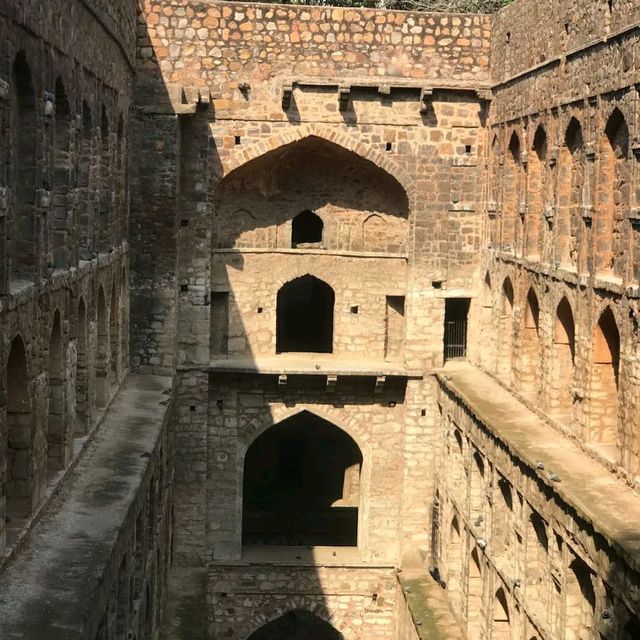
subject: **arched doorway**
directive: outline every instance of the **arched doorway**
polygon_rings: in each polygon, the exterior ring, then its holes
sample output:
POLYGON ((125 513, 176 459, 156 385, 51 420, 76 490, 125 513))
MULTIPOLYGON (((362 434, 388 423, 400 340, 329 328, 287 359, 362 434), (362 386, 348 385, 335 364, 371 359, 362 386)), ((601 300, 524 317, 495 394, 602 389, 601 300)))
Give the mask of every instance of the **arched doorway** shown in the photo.
POLYGON ((291 244, 292 248, 313 246, 317 247, 321 245, 322 241, 324 224, 321 218, 312 211, 306 210, 295 216, 292 222, 292 239, 291 244))
POLYGON ((304 352, 331 353, 333 349, 333 315, 335 296, 333 289, 326 283, 310 275, 306 275, 286 283, 277 293, 277 302, 276 353, 289 352, 304 352))
POLYGON ((249 636, 248 640, 343 640, 343 635, 327 622, 308 611, 299 609, 287 613, 261 627, 249 636))
POLYGON ((270 428, 255 440, 247 450, 244 467, 243 510, 243 545, 316 545, 353 546, 357 545, 358 513, 360 498, 360 474, 363 458, 358 445, 348 434, 329 422, 308 412, 304 411, 270 428))

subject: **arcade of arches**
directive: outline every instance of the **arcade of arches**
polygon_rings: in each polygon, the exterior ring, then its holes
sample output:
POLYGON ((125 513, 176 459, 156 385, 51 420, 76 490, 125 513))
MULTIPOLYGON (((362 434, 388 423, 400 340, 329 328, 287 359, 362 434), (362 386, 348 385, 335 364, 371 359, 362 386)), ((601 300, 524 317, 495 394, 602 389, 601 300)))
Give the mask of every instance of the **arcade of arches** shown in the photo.
POLYGON ((292 640, 638 640, 640 636, 640 378, 636 355, 640 329, 640 60, 636 52, 640 4, 631 0, 515 0, 491 16, 209 0, 5 0, 0 5, 0 636, 4 640, 292 640))

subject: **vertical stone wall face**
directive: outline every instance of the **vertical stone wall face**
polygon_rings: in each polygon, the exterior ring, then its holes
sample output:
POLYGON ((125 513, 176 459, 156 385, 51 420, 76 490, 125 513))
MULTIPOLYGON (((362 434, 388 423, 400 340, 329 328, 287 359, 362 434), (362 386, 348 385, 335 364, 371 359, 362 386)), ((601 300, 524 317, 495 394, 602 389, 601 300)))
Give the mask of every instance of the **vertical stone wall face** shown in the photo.
POLYGON ((2 296, 0 356, 0 413, 3 433, 0 447, 0 546, 6 558, 17 548, 29 523, 33 520, 97 423, 128 369, 128 204, 127 165, 129 118, 133 81, 135 9, 129 1, 91 5, 81 3, 7 2, 0 15, 0 127, 3 143, 0 147, 0 292, 2 296))

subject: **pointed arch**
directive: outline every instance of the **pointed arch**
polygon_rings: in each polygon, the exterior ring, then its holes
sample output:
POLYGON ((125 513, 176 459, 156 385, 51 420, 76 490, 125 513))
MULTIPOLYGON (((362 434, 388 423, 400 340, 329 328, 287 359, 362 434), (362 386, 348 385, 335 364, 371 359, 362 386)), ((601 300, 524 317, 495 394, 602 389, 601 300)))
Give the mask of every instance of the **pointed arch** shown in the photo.
POLYGON ((592 573, 588 566, 581 558, 574 556, 570 564, 567 572, 565 602, 566 629, 570 631, 570 637, 576 640, 583 637, 593 628, 596 598, 592 580, 592 573))
POLYGON ((92 186, 93 179, 91 170, 93 135, 93 124, 91 110, 87 102, 82 101, 82 126, 79 134, 78 157, 78 181, 79 189, 78 216, 77 220, 78 228, 77 232, 78 236, 79 260, 90 260, 93 256, 93 244, 91 240, 93 226, 92 221, 94 204, 92 195, 93 191, 92 186))
POLYGON ((528 187, 527 210, 525 220, 525 254, 532 259, 536 259, 540 256, 541 240, 541 223, 545 201, 545 192, 547 149, 547 135, 543 126, 539 125, 536 130, 533 141, 532 150, 527 167, 528 177, 528 187))
POLYGON ((551 373, 551 392, 549 396, 549 402, 551 413, 564 423, 571 423, 573 410, 574 361, 575 355, 575 322, 571 305, 565 295, 556 307, 554 320, 553 335, 551 373))
POLYGON ((276 327, 276 352, 302 352, 331 353, 333 349, 333 323, 335 294, 332 288, 325 282, 309 274, 307 274, 288 282, 280 288, 277 294, 276 327))
POLYGON ((110 362, 110 378, 112 387, 116 387, 120 379, 120 324, 121 320, 120 307, 119 280, 114 276, 111 287, 111 291, 109 321, 110 362))
POLYGON ((484 622, 483 601, 483 592, 484 590, 482 565, 480 559, 480 553, 478 547, 474 546, 471 551, 469 565, 467 591, 468 589, 467 606, 467 633, 469 638, 475 638, 480 637, 480 630, 484 622))
POLYGON ((474 518, 483 514, 484 508, 485 486, 485 466, 483 456, 478 450, 474 450, 473 455, 473 460, 471 466, 470 497, 470 507, 471 517, 474 518))
POLYGON ((388 241, 386 235, 386 230, 387 224, 382 216, 375 214, 371 214, 363 221, 362 234, 362 246, 364 251, 386 251, 388 247, 388 241))
POLYGON ((314 212, 310 210, 304 210, 293 218, 292 223, 292 228, 291 247, 296 248, 302 245, 322 245, 324 225, 322 218, 314 212))
POLYGON ((495 593, 492 609, 493 613, 492 632, 491 636, 492 640, 510 640, 511 636, 511 630, 510 628, 511 622, 509 606, 504 588, 500 586, 495 593))
POLYGON ((294 609, 267 623, 253 632, 246 640, 301 640, 305 639, 324 640, 343 640, 344 636, 329 623, 312 612, 305 609, 294 609))
POLYGON ((521 190, 521 172, 522 168, 520 139, 514 130, 510 136, 505 162, 505 175, 503 195, 503 214, 501 250, 510 253, 517 253, 518 249, 520 223, 518 210, 521 190))
POLYGON ((109 398, 108 369, 109 371, 109 336, 107 311, 105 295, 103 285, 99 286, 97 298, 97 346, 96 355, 95 378, 96 407, 100 408, 105 408, 108 402, 109 398))
POLYGON ((509 535, 511 515, 513 508, 513 495, 510 483, 502 476, 498 474, 498 480, 494 489, 495 498, 492 510, 492 549, 496 557, 504 556, 508 552, 509 544, 509 535))
POLYGON ((64 469, 65 463, 66 428, 65 419, 65 369, 63 340, 60 310, 55 310, 49 342, 48 357, 48 383, 49 389, 47 438, 47 471, 50 476, 60 470, 64 469))
POLYGON ((69 248, 71 244, 68 237, 70 201, 69 196, 71 184, 71 113, 68 99, 62 79, 58 77, 55 84, 55 118, 54 141, 54 161, 55 167, 53 191, 53 216, 51 222, 51 237, 54 268, 61 269, 68 268, 71 264, 71 252, 69 248))
POLYGON ((11 343, 6 368, 7 394, 7 421, 6 462, 4 494, 6 499, 6 508, 5 512, 9 544, 25 525, 23 519, 29 516, 37 504, 39 494, 36 474, 37 466, 33 446, 33 437, 31 387, 26 347, 21 335, 16 335, 11 343))
POLYGON ((31 71, 24 51, 19 51, 15 58, 12 73, 12 85, 14 89, 12 96, 12 118, 15 141, 13 160, 14 171, 13 180, 15 199, 15 212, 9 237, 11 238, 9 252, 11 257, 10 280, 10 291, 14 292, 36 280, 36 224, 37 138, 38 119, 36 112, 36 100, 31 71))
POLYGON ((111 234, 112 218, 112 203, 114 182, 113 180, 111 150, 110 138, 111 136, 109 119, 107 113, 106 107, 102 103, 100 131, 101 139, 100 170, 100 194, 97 231, 98 233, 98 249, 100 253, 105 253, 112 248, 112 238, 111 234))
POLYGON ((482 286, 480 317, 480 332, 477 345, 479 361, 481 365, 490 370, 494 370, 495 366, 495 335, 493 317, 493 294, 491 278, 487 271, 482 286))
POLYGON ((498 334, 499 338, 497 348, 497 373, 502 378, 505 383, 510 384, 512 379, 513 357, 514 327, 513 317, 514 309, 514 291, 511 279, 507 276, 503 282, 500 301, 501 311, 498 324, 499 328, 498 334))
POLYGON ((74 433, 79 436, 87 433, 89 424, 89 383, 88 360, 88 328, 86 304, 83 297, 81 296, 78 303, 76 325, 76 352, 77 356, 76 365, 75 394, 75 426, 74 433))
POLYGON ((602 452, 611 456, 615 456, 618 427, 618 387, 620 348, 620 336, 615 317, 611 308, 607 306, 601 314, 593 334, 593 349, 591 369, 589 413, 589 442, 605 445, 602 452))
POLYGON ((571 117, 564 136, 564 143, 560 148, 558 189, 557 259, 562 266, 576 268, 583 272, 586 267, 586 247, 583 237, 586 233, 581 220, 581 209, 583 198, 584 164, 582 126, 577 118, 571 117))
POLYGON ((244 457, 243 496, 243 544, 291 545, 310 544, 353 546, 357 544, 360 491, 360 478, 363 456, 359 446, 348 433, 336 425, 307 411, 302 411, 281 421, 261 433, 249 446, 244 457))
POLYGON ((462 607, 462 590, 461 586, 462 574, 462 537, 460 524, 457 515, 454 514, 451 520, 449 535, 449 544, 447 550, 447 588, 449 592, 452 605, 456 611, 462 607))
POLYGON ((400 184, 406 193, 410 202, 416 191, 415 183, 412 177, 396 162, 391 158, 347 133, 342 132, 333 127, 320 124, 307 124, 299 127, 292 127, 281 133, 267 139, 239 149, 230 155, 224 166, 224 178, 243 165, 269 152, 302 140, 306 138, 319 138, 327 142, 332 143, 356 154, 365 160, 367 160, 386 172, 400 184))
POLYGON ((527 594, 532 593, 532 598, 527 600, 534 609, 539 610, 548 602, 548 596, 546 592, 548 585, 548 565, 549 541, 547 531, 547 524, 537 512, 532 510, 527 522, 526 539, 526 563, 525 574, 527 594))
POLYGON ((624 276, 622 264, 625 247, 625 236, 624 223, 626 210, 629 205, 630 166, 627 159, 629 148, 629 131, 627 123, 621 111, 616 108, 611 114, 602 133, 600 143, 600 172, 595 227, 596 238, 594 243, 595 251, 594 261, 597 273, 624 276))
POLYGON ((539 330, 539 324, 540 308, 538 298, 534 288, 530 287, 527 294, 525 308, 521 327, 520 338, 519 365, 520 387, 523 392, 536 397, 540 389, 541 353, 539 330))

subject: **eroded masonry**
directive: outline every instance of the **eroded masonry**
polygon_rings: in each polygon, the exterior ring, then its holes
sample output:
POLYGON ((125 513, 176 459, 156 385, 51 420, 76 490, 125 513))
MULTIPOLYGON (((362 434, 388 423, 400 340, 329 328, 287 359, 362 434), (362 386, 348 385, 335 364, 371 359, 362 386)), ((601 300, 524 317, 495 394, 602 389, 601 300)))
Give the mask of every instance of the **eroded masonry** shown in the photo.
POLYGON ((188 0, 0 0, 0 638, 10 640, 285 640, 640 640, 640 368, 640 4, 635 0, 518 0, 493 16, 188 0))

